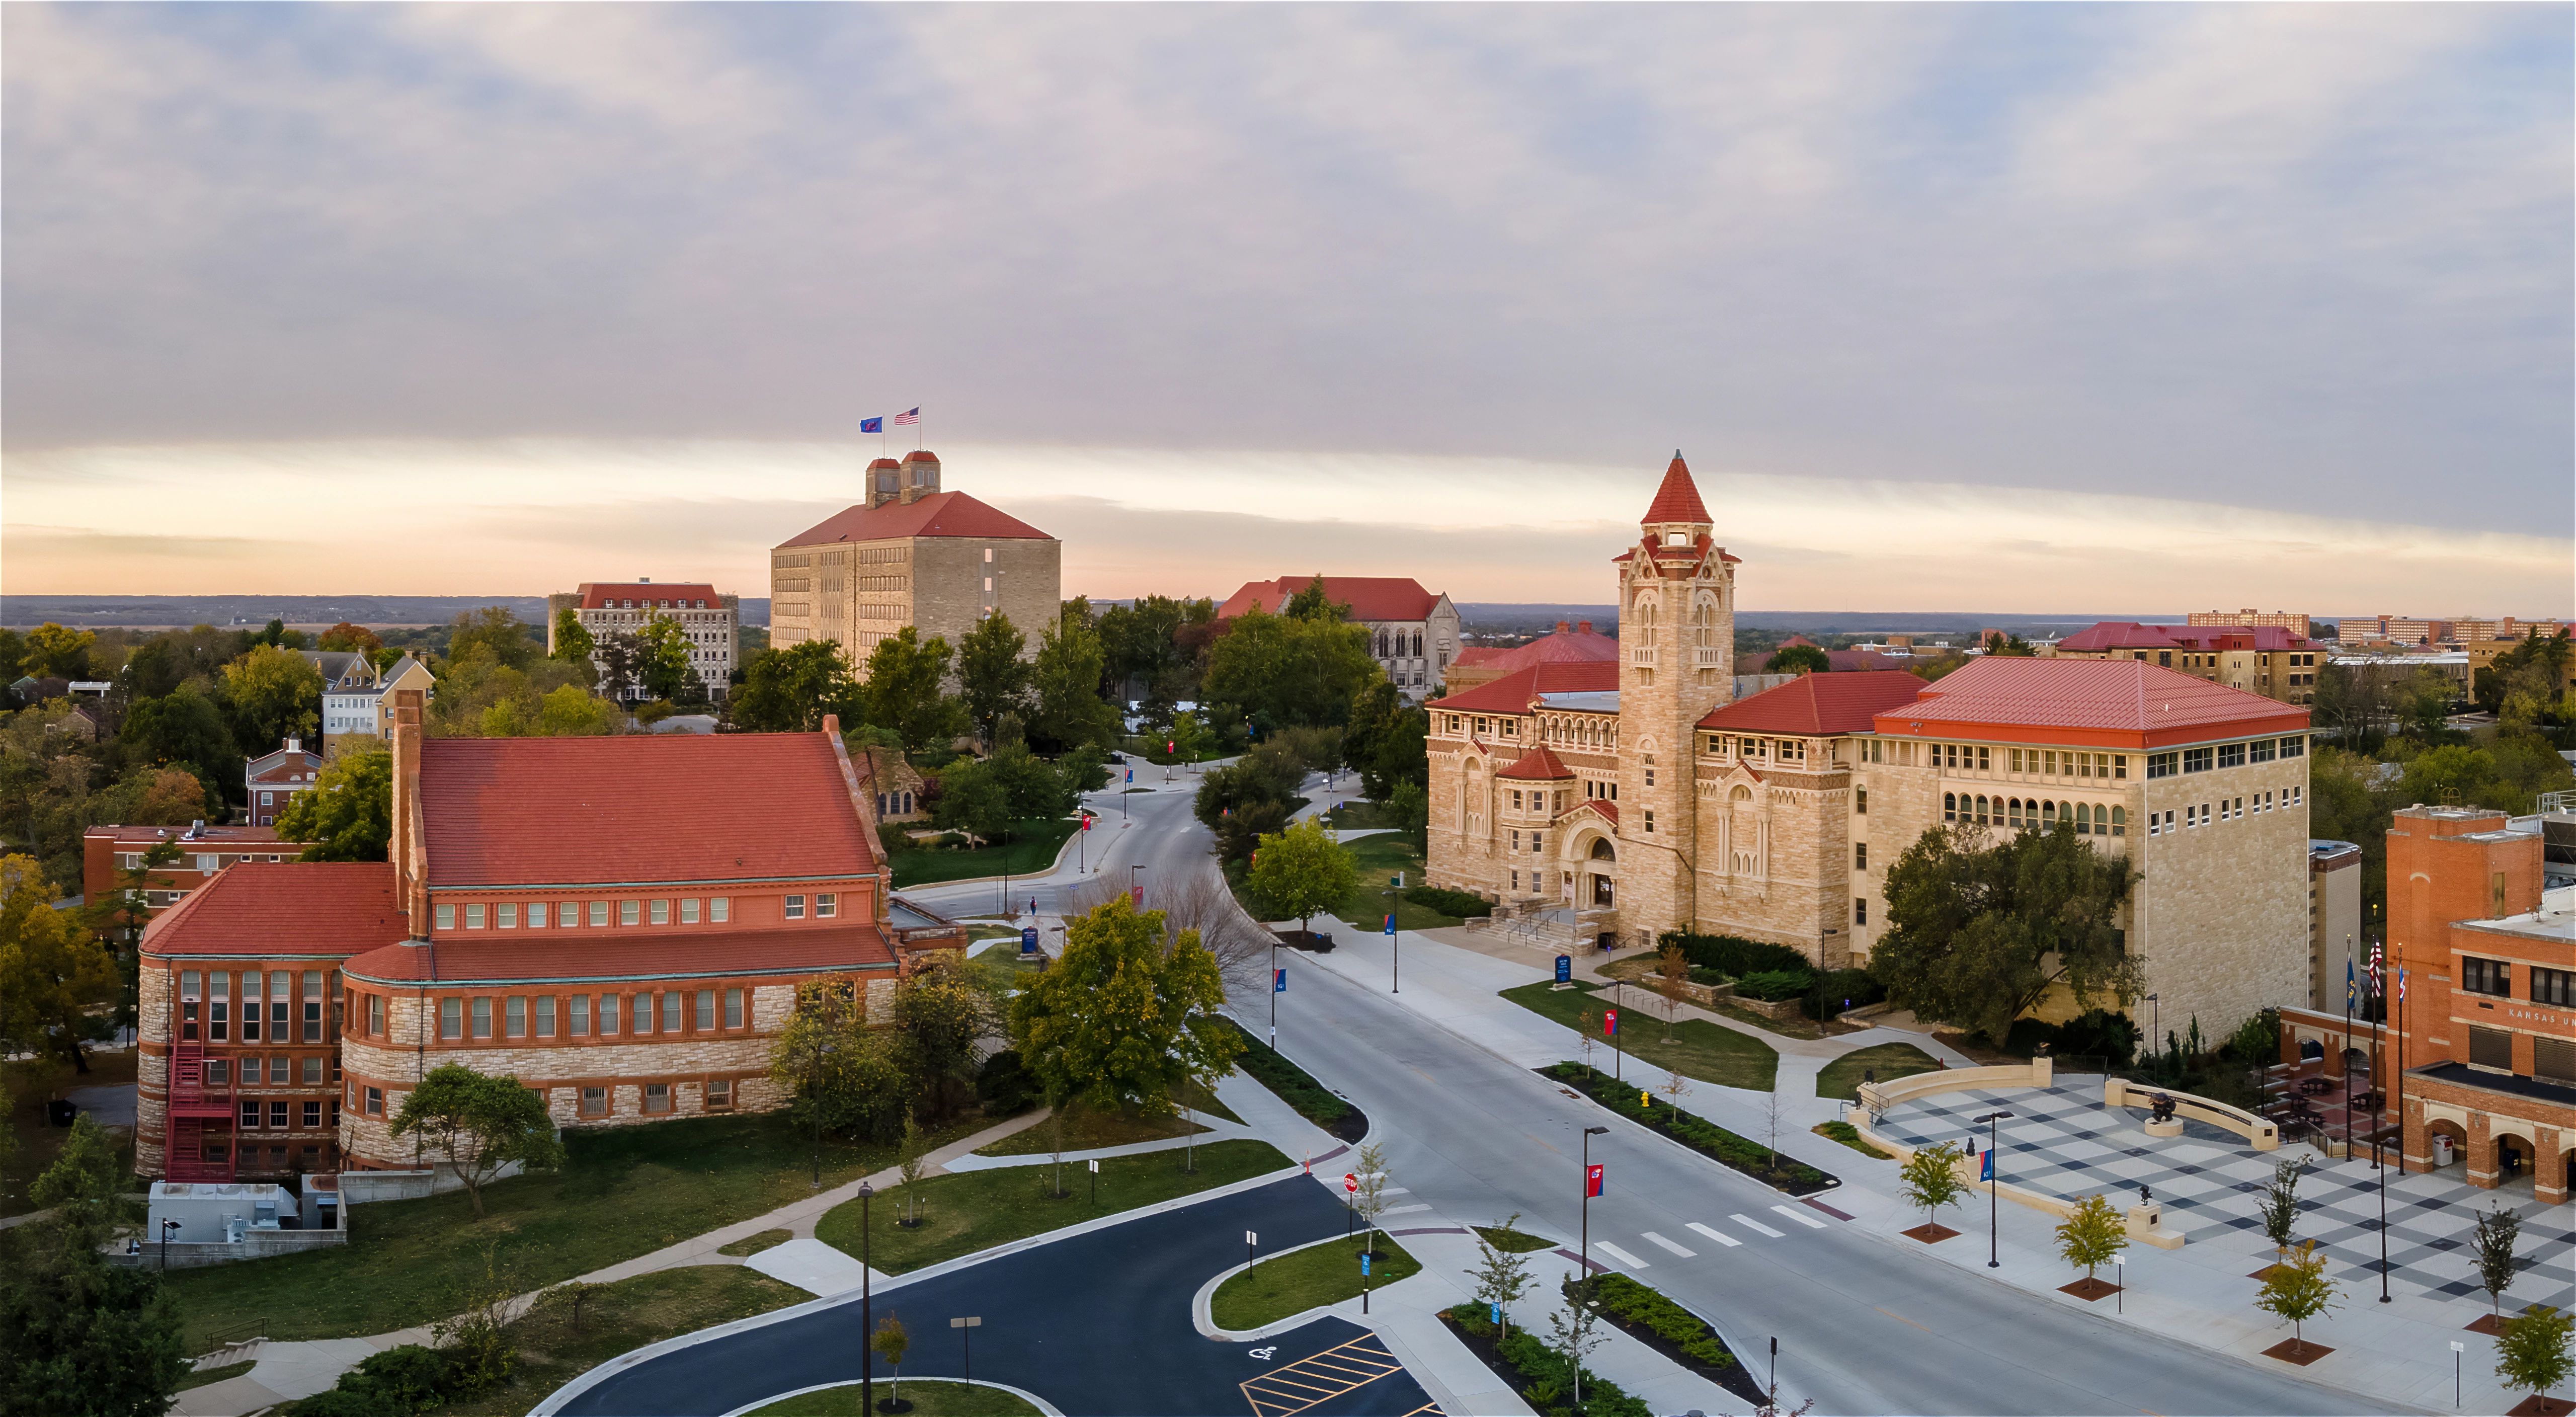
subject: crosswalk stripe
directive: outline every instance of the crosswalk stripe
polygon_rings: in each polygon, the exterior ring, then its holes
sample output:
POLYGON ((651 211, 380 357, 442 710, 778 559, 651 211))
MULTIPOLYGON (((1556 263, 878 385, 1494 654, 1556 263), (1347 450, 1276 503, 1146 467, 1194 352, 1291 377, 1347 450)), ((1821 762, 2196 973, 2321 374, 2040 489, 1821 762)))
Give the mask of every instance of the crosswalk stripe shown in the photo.
POLYGON ((1688 1228, 1701 1235, 1729 1247, 1739 1247, 1742 1242, 1722 1232, 1700 1223, 1690 1222, 1688 1228))
POLYGON ((1776 1205, 1770 1208, 1777 1213, 1810 1228, 1826 1228, 1825 1222, 1815 1218, 1802 1211, 1786 1205, 1776 1205))
POLYGON ((1396 1195, 1411 1194, 1408 1187, 1385 1187, 1379 1193, 1383 1195, 1396 1195))
POLYGON ((1741 1213, 1730 1213, 1730 1219, 1762 1235, 1772 1238, 1784 1238, 1784 1233, 1756 1221, 1741 1213))
POLYGON ((1427 1202, 1387 1207, 1380 1213, 1384 1215, 1393 1215, 1424 1211, 1433 1209, 1427 1202))
POLYGON ((1676 1255, 1687 1258, 1694 1257, 1696 1253, 1655 1232, 1643 1232, 1643 1238, 1676 1255))
POLYGON ((1595 1242, 1595 1248, 1602 1250, 1632 1268, 1641 1269, 1650 1267, 1647 1262, 1609 1242, 1595 1242))

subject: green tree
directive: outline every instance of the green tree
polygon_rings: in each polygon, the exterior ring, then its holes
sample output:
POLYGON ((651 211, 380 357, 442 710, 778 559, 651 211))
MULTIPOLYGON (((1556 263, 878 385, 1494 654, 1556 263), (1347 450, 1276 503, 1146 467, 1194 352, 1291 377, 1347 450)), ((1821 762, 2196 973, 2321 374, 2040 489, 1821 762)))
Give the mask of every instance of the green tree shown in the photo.
POLYGON ((540 1094, 522 1085, 514 1075, 490 1076, 455 1062, 433 1068, 405 1097, 391 1130, 396 1137, 414 1134, 446 1155, 469 1197, 478 1220, 484 1215, 483 1188, 513 1161, 527 1170, 548 1170, 561 1166, 564 1152, 540 1094))
POLYGON ((776 732, 816 731, 827 713, 840 715, 845 729, 857 727, 860 690, 850 666, 837 641, 813 640, 755 654, 746 668, 744 683, 728 697, 727 714, 732 726, 747 731, 776 732))
POLYGON ((540 657, 541 645, 530 629, 505 607, 493 606, 460 613, 451 621, 444 678, 469 665, 481 662, 523 670, 540 657))
POLYGON ((996 720, 1005 713, 1024 713, 1032 680, 1031 666, 1022 658, 1026 648, 1026 636, 999 610, 983 617, 959 642, 956 654, 960 696, 971 729, 987 742, 993 742, 996 720))
POLYGON ((106 1039, 113 1029, 97 1009, 113 1003, 119 995, 119 972, 105 947, 69 913, 52 908, 52 891, 38 862, 30 856, 0 856, 0 1048, 57 1055, 80 1072, 90 1071, 82 1044, 106 1039))
POLYGON ((1387 797, 1388 812, 1402 832, 1418 850, 1427 850, 1428 800, 1424 787, 1410 780, 1398 780, 1387 797))
POLYGON ((207 792, 220 796, 242 791, 244 757, 220 708, 193 687, 184 685, 167 695, 133 702, 119 731, 118 745, 127 762, 184 768, 196 776, 207 792))
POLYGON ((38 677, 87 678, 90 668, 90 653, 96 643, 97 635, 90 630, 73 630, 52 622, 47 622, 26 634, 21 651, 21 662, 24 673, 38 677))
POLYGON ((2297 1189, 2307 1163, 2304 1155, 2276 1162, 2274 1178, 2266 1188, 2258 1209, 2264 1231, 2276 1249, 2285 1250, 2292 1244, 2299 1211, 2297 1189))
POLYGON ((104 1233, 59 1219, 0 1231, 0 1412, 12 1417, 155 1417, 167 1411, 189 1369, 180 1309, 156 1272, 138 1267, 110 1267, 98 1250, 104 1233))
POLYGON ((1327 591, 1325 578, 1319 574, 1292 595, 1279 612, 1287 618, 1313 622, 1339 622, 1348 620, 1351 608, 1348 604, 1331 601, 1327 591))
POLYGON ((2491 1295, 2491 1313, 2500 1316, 2501 1297, 2511 1286, 2517 1274, 2515 1250, 2518 1242, 2520 1219, 2519 1213, 2504 1209, 2499 1202, 2491 1202, 2490 1209, 2476 1214, 2473 1235, 2476 1268, 2482 1284, 2491 1295))
POLYGON ((26 667, 27 653, 27 641, 25 635, 14 629, 0 627, 0 683, 7 683, 33 671, 26 667))
POLYGON ((1103 638, 1086 617, 1067 613, 1042 630, 1033 671, 1033 698, 1029 730, 1041 747, 1060 752, 1080 747, 1100 747, 1114 741, 1120 722, 1119 710, 1101 694, 1106 659, 1103 638))
POLYGON ((1309 818, 1289 826, 1285 831, 1262 837, 1249 874, 1249 887, 1269 909, 1298 918, 1303 933, 1314 914, 1330 911, 1359 886, 1356 859, 1317 818, 1309 818))
POLYGON ((2128 1246, 2123 1221, 2102 1195, 2096 1194, 2083 1199, 2055 1229, 2059 1255, 2070 1265, 2083 1268, 2088 1281, 2094 1278, 2098 1266, 2108 1262, 2128 1246))
POLYGON ((2020 636, 1997 631, 1991 632, 1984 638, 1983 647, 1987 655, 1994 657, 2033 657, 2036 650, 2020 636))
POLYGON ((276 822, 280 840, 310 842, 299 859, 309 861, 386 861, 391 831, 392 764, 390 752, 372 744, 360 744, 325 765, 310 790, 295 794, 276 822))
POLYGON ((315 647, 324 652, 367 652, 383 647, 383 641, 375 632, 362 626, 343 620, 322 632, 315 647))
POLYGON ((565 605, 556 612, 553 629, 553 659, 568 663, 589 663, 595 647, 594 639, 587 627, 583 625, 575 607, 565 605))
POLYGON ((898 733, 907 747, 914 750, 944 745, 960 731, 963 715, 957 701, 942 692, 952 656, 951 646, 941 637, 920 638, 915 627, 908 624, 880 641, 870 652, 861 693, 868 722, 898 733))
POLYGON ((915 1108, 941 1119, 953 1114, 973 1097, 972 1084, 982 1042, 1000 1036, 1002 1022, 993 999, 958 962, 936 955, 925 957, 909 976, 898 983, 893 995, 891 1042, 894 1060, 915 1108))
MULTIPOLYGON (((1492 1307, 1502 1318, 1501 1334, 1509 1334, 1509 1308, 1528 1292, 1533 1282, 1526 1253, 1497 1247, 1480 1234, 1478 1240, 1479 1263, 1469 1276, 1475 1283, 1474 1298, 1492 1307)), ((1515 1212, 1498 1227, 1508 1237, 1515 1232, 1519 1213, 1515 1212)))
POLYGON ((1927 1231, 1936 1224, 1938 1209, 1958 1203, 1967 1194, 1967 1184, 1958 1176, 1958 1166, 1964 1153, 1958 1143, 1945 1141, 1916 1149, 1900 1168, 1899 1177, 1900 1187, 1909 1204, 1925 1213, 1927 1231))
POLYGON ((1770 658, 1766 672, 1773 674, 1803 674, 1829 672, 1832 663, 1826 652, 1814 645, 1789 645, 1777 651, 1770 658))
POLYGON ((133 1177, 118 1146, 87 1112, 78 1114, 55 1161, 33 1182, 28 1197, 39 1208, 55 1210, 65 1221, 88 1233, 104 1234, 114 1223, 127 1218, 131 1207, 124 1197, 133 1177))
POLYGON ((2294 1346, 2304 1348, 2303 1324, 2335 1308, 2339 1287, 2326 1273, 2326 1257, 2317 1252, 2314 1240, 2294 1250, 2283 1249, 2280 1261, 2268 1269, 2254 1303, 2256 1307, 2294 1325, 2294 1346))
POLYGON ((2570 1357, 2571 1317, 2550 1305, 2530 1305, 2518 1317, 2502 1321, 2497 1335, 2495 1373, 2505 1385, 2540 1395, 2566 1381, 2576 1368, 2570 1357))
POLYGON ((635 680, 652 698, 676 703, 704 701, 704 686, 692 661, 692 644, 678 619, 657 610, 649 615, 636 634, 635 680))
POLYGON ((891 1314, 880 1321, 875 1332, 869 1339, 869 1347, 876 1356, 886 1362, 895 1373, 892 1398, 893 1410, 901 1410, 900 1387, 900 1369, 909 1346, 908 1332, 897 1315, 891 1314))
POLYGON ((232 708, 236 740, 246 754, 255 755, 275 750, 288 735, 311 739, 318 724, 323 682, 318 670, 299 652, 274 646, 259 646, 223 668, 224 689, 232 708))
POLYGON ((772 1049, 769 1075, 790 1094, 790 1115, 813 1130, 818 1184, 820 1139, 826 1133, 880 1141, 896 1134, 909 1096, 889 1033, 870 1027, 862 986, 848 975, 814 977, 798 987, 797 1002, 772 1049))
POLYGON ((987 842, 999 841, 1008 835, 1013 819, 1009 784, 985 762, 962 757, 937 774, 939 791, 931 803, 932 822, 943 829, 961 831, 987 842))
POLYGON ((1971 829, 1933 828, 1904 850, 1890 867, 1886 883, 1889 929, 1871 954, 1869 971, 1888 987, 1892 1000, 1922 1017, 1965 1026, 2001 1041, 2014 1021, 2061 983, 2082 1007, 2101 1001, 2123 1009, 2140 994, 2138 961, 2129 954, 2116 920, 2134 881, 2127 858, 2099 853, 2065 822, 1988 845, 1971 829))
POLYGON ((1262 730, 1297 725, 1338 725, 1348 717, 1356 694, 1383 673, 1369 653, 1367 629, 1341 620, 1265 614, 1257 606, 1231 622, 1210 647, 1204 698, 1247 719, 1262 730))

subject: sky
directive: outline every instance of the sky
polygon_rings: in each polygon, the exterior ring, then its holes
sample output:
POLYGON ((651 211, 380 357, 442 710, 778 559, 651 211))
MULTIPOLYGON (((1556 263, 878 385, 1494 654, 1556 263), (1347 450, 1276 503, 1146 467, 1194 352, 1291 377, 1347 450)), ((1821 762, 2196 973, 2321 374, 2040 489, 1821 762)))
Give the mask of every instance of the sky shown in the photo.
POLYGON ((641 574, 766 593, 765 549, 853 500, 879 443, 858 421, 918 405, 947 480, 1064 538, 1067 594, 1213 593, 1282 573, 1410 574, 1462 601, 1598 601, 1673 448, 1690 457, 1752 609, 2067 611, 2275 606, 2328 615, 2576 612, 2576 12, 2565 6, 540 6, 10 6, 0 18, 0 593, 535 593, 641 574))

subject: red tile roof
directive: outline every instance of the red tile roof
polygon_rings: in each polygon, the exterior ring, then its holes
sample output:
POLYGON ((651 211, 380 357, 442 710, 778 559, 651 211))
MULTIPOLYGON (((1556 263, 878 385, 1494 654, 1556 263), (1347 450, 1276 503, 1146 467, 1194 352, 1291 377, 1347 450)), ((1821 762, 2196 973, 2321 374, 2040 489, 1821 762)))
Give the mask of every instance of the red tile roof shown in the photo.
MULTIPOLYGON (((193 840, 183 839, 188 828, 180 826, 125 825, 106 824, 85 828, 84 838, 108 837, 119 843, 151 844, 166 839, 177 841, 183 851, 210 850, 277 843, 279 838, 274 827, 240 825, 208 826, 193 840)), ((300 850, 304 843, 288 843, 300 850)))
POLYGON ((722 605, 721 597, 712 585, 701 583, 639 583, 581 583, 577 589, 583 609, 612 608, 612 602, 636 601, 639 608, 659 606, 666 608, 691 607, 692 602, 703 601, 711 608, 722 605))
POLYGON ((1678 449, 1666 472, 1655 497, 1641 520, 1641 524, 1676 523, 1709 524, 1712 520, 1678 449))
POLYGON ((1541 663, 1598 661, 1615 662, 1618 652, 1617 639, 1588 630, 1561 629, 1529 643, 1509 648, 1473 647, 1463 650, 1453 661, 1454 665, 1498 668, 1506 672, 1541 663))
POLYGON ((1877 731, 1904 734, 1941 734, 2021 741, 2085 742, 2109 746, 2149 747, 2271 732, 2303 732, 2309 725, 2308 711, 2139 661, 1984 657, 1926 685, 1914 703, 1880 713, 1877 731))
MULTIPOLYGON (((1428 618, 1439 598, 1408 577, 1322 576, 1326 595, 1333 602, 1350 606, 1350 618, 1356 621, 1416 621, 1428 618)), ((1217 613, 1220 619, 1237 618, 1257 603, 1266 613, 1278 614, 1295 594, 1307 588, 1318 577, 1308 574, 1246 583, 1225 601, 1217 613)))
POLYGON ((902 463, 928 462, 936 464, 940 461, 935 454, 925 449, 915 449, 904 456, 902 463))
POLYGON ((431 887, 713 881, 856 875, 877 870, 877 848, 861 821, 830 740, 821 733, 428 740, 422 744, 421 802, 431 887))
POLYGON ((1619 687, 1616 661, 1573 661, 1537 663, 1465 692, 1434 701, 1428 707, 1448 711, 1521 714, 1528 713, 1540 694, 1613 691, 1619 687))
POLYGON ((1698 721, 1701 728, 1737 732, 1830 735, 1872 731, 1873 716, 1913 701, 1926 686, 1920 678, 1901 671, 1810 674, 1716 709, 1698 721))
POLYGON ((272 957, 356 955, 403 936, 409 927, 397 901, 392 866, 383 862, 325 863, 240 863, 222 870, 147 925, 140 948, 146 955, 272 957))
POLYGON ((2296 632, 2280 627, 2153 625, 2134 622, 2100 622, 2059 642, 2060 651, 2087 653, 2136 648, 2210 651, 2234 649, 2264 651, 2305 651, 2319 648, 2317 643, 2296 632))
POLYGON ((1546 781, 1572 779, 1575 775, 1543 744, 1527 752, 1519 760, 1495 775, 1500 778, 1546 781))
POLYGON ((891 965, 895 957, 878 924, 869 923, 802 928, 719 931, 682 930, 641 934, 442 938, 433 945, 409 940, 386 944, 347 962, 344 974, 379 983, 562 982, 810 973, 891 965))
POLYGON ((1052 539, 1047 534, 962 492, 948 491, 926 495, 908 505, 892 502, 873 508, 857 504, 779 545, 787 547, 840 542, 858 542, 922 537, 990 539, 1052 539))

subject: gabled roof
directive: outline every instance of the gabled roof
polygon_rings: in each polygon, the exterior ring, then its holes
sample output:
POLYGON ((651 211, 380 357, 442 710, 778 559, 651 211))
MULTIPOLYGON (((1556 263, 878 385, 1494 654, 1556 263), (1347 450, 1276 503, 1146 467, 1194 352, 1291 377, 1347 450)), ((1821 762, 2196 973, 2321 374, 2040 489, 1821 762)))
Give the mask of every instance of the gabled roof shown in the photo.
POLYGON ((783 548, 805 545, 918 538, 1053 539, 1046 533, 962 492, 950 491, 926 495, 908 505, 893 501, 874 508, 856 504, 779 545, 783 548))
MULTIPOLYGON (((205 826, 194 839, 187 837, 188 827, 179 826, 101 824, 84 830, 84 838, 109 838, 118 843, 153 844, 163 840, 175 841, 186 851, 272 845, 279 841, 275 827, 242 825, 205 826)), ((301 851, 303 843, 289 843, 301 851)))
POLYGON ((407 934, 408 922, 399 907, 392 866, 383 862, 241 863, 226 867, 147 925, 140 947, 144 954, 247 957, 350 956, 407 934))
POLYGON ((1541 663, 1587 662, 1616 662, 1619 641, 1614 637, 1592 631, 1587 621, 1581 630, 1562 628, 1529 643, 1509 648, 1473 647, 1464 650, 1452 661, 1453 665, 1498 669, 1506 672, 1541 663))
POLYGON ((1871 731, 1875 715, 1913 701, 1926 686, 1922 680, 1904 671, 1882 671, 1810 674, 1714 710, 1699 721, 1699 728, 1723 731, 1812 735, 1834 735, 1871 731))
MULTIPOLYGON (((1428 618, 1440 598, 1410 577, 1322 576, 1328 600, 1349 606, 1351 620, 1376 622, 1417 621, 1428 618)), ((1218 619, 1235 619, 1257 604, 1265 613, 1280 614, 1288 601, 1319 578, 1308 574, 1246 583, 1220 605, 1218 619)))
POLYGON ((264 784, 287 782, 310 783, 323 765, 321 753, 299 747, 291 749, 282 746, 278 749, 249 760, 246 765, 246 782, 264 784))
POLYGON ((2311 650, 2321 647, 2303 635, 2279 626, 2220 626, 2156 625, 2133 622, 2100 622, 2058 642, 2060 652, 2099 653, 2114 649, 2157 649, 2202 650, 2243 649, 2261 651, 2311 650))
POLYGON ((1569 780, 1575 776, 1547 747, 1541 745, 1524 754, 1519 760, 1496 774, 1497 778, 1544 781, 1569 780))
POLYGON ((427 740, 422 743, 421 798, 431 887, 722 881, 865 874, 877 870, 877 849, 855 807, 830 738, 818 733, 427 740))
POLYGON ((1902 734, 1947 734, 1994 739, 2099 743, 2104 746, 2150 747, 2264 733, 2305 731, 2310 722, 2308 711, 2140 661, 1988 656, 1973 661, 1923 688, 1918 699, 1879 714, 1878 731, 1902 734))
POLYGON ((1640 524, 1680 523, 1709 524, 1712 520, 1678 448, 1653 499, 1640 524))
POLYGON ((694 602, 704 601, 709 608, 722 606, 722 598, 711 584, 637 582, 633 583, 581 583, 577 589, 582 609, 608 608, 629 600, 636 602, 638 608, 694 608, 694 602))
POLYGON ((893 952, 876 923, 858 923, 783 930, 664 930, 647 935, 535 934, 516 937, 444 935, 433 944, 398 939, 347 961, 343 973, 375 982, 525 983, 810 973, 819 971, 881 967, 893 963, 893 952))
POLYGON ((1614 691, 1618 688, 1618 665, 1614 660, 1537 663, 1465 692, 1434 701, 1426 707, 1447 711, 1526 714, 1542 694, 1614 691))

